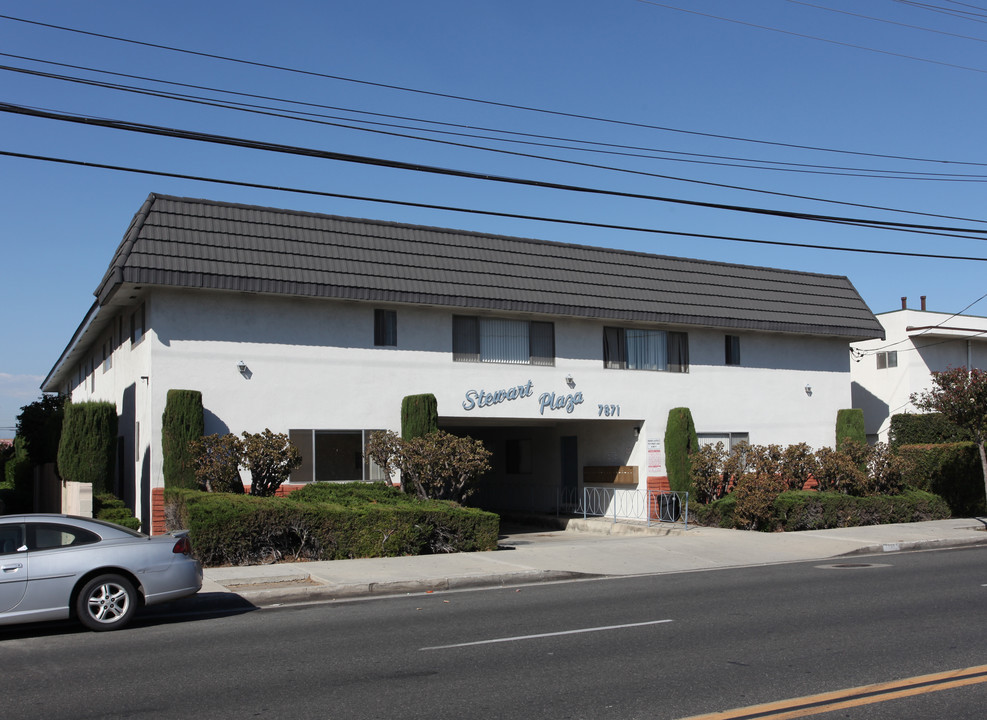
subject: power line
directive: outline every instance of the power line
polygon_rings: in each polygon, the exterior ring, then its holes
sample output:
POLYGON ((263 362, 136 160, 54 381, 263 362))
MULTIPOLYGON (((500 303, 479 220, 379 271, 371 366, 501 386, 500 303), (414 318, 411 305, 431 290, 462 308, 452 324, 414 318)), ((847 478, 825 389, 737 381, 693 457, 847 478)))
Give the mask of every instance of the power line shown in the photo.
MULTIPOLYGON (((751 138, 691 130, 563 111, 503 102, 360 79, 250 60, 133 39, 0 14, 1 19, 92 37, 199 57, 337 81, 471 103, 610 124, 626 127, 633 127, 686 135, 793 149, 823 152, 865 157, 941 163, 951 163, 955 161, 911 157, 824 147, 751 138)), ((661 6, 686 12, 693 12, 670 6, 661 6)))
POLYGON ((925 234, 949 233, 950 237, 982 240, 987 230, 907 223, 796 212, 721 203, 716 203, 640 193, 602 189, 576 185, 489 174, 393 160, 234 137, 133 122, 66 114, 47 110, 30 108, 9 103, 0 103, 0 111, 9 113, 173 138, 189 140, 366 165, 434 174, 446 176, 597 195, 662 202, 709 209, 726 210, 764 216, 853 225, 866 228, 904 231, 925 234))
POLYGON ((657 2, 653 0, 637 0, 639 2, 667 9, 763 30, 779 33, 787 35, 875 53, 905 59, 984 74, 987 74, 987 69, 979 68, 889 51, 870 47, 797 32, 697 11, 657 2))
POLYGON ((922 253, 789 242, 690 232, 550 217, 399 200, 290 187, 162 171, 0 150, 0 156, 100 169, 129 173, 266 190, 401 206, 487 216, 612 230, 616 230, 682 237, 806 249, 927 259, 987 262, 986 257, 957 256, 928 253, 922 253))
POLYGON ((923 26, 919 26, 886 19, 819 5, 801 0, 785 0, 787 2, 826 11, 898 26, 960 39, 968 40, 976 42, 987 43, 987 39, 944 31, 923 26))
MULTIPOLYGON (((652 153, 663 153, 691 158, 707 158, 759 165, 727 165, 733 167, 746 167, 754 169, 783 170, 790 168, 802 168, 859 172, 951 177, 985 177, 981 175, 963 175, 952 173, 931 173, 923 171, 905 171, 825 165, 817 163, 800 163, 705 153, 699 153, 540 134, 486 127, 481 125, 457 123, 369 111, 188 83, 42 59, 10 53, 0 52, 0 56, 36 63, 172 86, 302 106, 432 125, 522 137, 594 146, 590 148, 552 145, 541 143, 522 143, 582 151, 661 160, 682 161, 675 158, 599 149, 605 148, 652 153), (782 167, 760 167, 763 165, 773 165, 782 167)), ((106 83, 89 79, 9 66, 0 66, 4 70, 83 84, 90 84, 131 92, 160 92, 134 86, 106 83)), ((502 138, 468 133, 450 132, 412 126, 374 122, 365 120, 292 110, 292 113, 407 129, 508 142, 522 142, 502 138)), ((876 157, 910 162, 987 167, 985 162, 927 159, 875 154, 876 157)), ((159 96, 179 98, 188 97, 203 99, 199 96, 176 93, 163 94, 159 96)), ((275 108, 244 103, 232 103, 246 107, 275 108)))

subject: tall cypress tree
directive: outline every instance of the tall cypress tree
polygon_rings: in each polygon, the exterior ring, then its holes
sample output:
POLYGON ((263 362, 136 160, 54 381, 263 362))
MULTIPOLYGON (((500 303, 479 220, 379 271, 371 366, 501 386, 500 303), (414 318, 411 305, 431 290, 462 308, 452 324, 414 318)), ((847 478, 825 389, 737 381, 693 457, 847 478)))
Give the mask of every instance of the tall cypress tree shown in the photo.
POLYGON ((690 475, 691 463, 689 459, 689 454, 697 450, 699 446, 698 438, 690 409, 686 407, 670 409, 668 416, 664 441, 666 461, 666 466, 670 488, 674 491, 685 491, 690 493, 690 497, 694 497, 694 489, 691 484, 690 475))
POLYGON ((190 447, 190 442, 201 438, 204 433, 204 415, 201 391, 170 389, 167 393, 166 406, 162 416, 162 451, 164 483, 165 487, 198 488, 199 484, 195 476, 190 447))
POLYGON ((406 441, 438 430, 437 398, 431 393, 407 396, 403 398, 401 412, 401 435, 406 441))
POLYGON ((115 404, 108 402, 89 402, 75 403, 67 402, 65 406, 62 433, 58 449, 57 459, 58 471, 63 480, 74 481, 92 484, 94 494, 108 492, 113 484, 115 468, 115 454, 118 420, 115 404))
POLYGON ((841 442, 845 439, 850 439, 862 445, 867 445, 863 410, 858 408, 853 409, 842 409, 838 410, 836 425, 836 448, 839 449, 841 442))

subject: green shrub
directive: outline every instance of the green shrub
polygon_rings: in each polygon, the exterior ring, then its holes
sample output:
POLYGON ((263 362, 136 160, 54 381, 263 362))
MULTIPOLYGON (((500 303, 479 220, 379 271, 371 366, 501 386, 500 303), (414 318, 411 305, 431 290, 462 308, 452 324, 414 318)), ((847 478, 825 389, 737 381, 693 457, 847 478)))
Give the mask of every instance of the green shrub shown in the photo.
POLYGON ((667 473, 671 490, 690 492, 690 497, 696 494, 690 479, 690 454, 699 449, 699 443, 691 412, 688 407, 672 408, 668 415, 664 440, 667 473))
POLYGON ((798 491, 781 494, 774 500, 774 514, 780 529, 787 531, 809 530, 881 524, 916 522, 949 518, 950 514, 949 507, 943 499, 933 494, 911 489, 899 495, 885 495, 865 497, 858 497, 829 492, 798 491))
POLYGON ((863 410, 858 408, 852 409, 844 409, 838 410, 836 422, 835 445, 838 449, 846 438, 862 445, 867 445, 863 410))
POLYGON ((954 516, 967 517, 987 513, 985 505, 983 475, 977 444, 971 441, 945 444, 929 445, 903 445, 897 449, 902 463, 902 479, 905 484, 941 496, 948 504, 954 516))
POLYGON ((921 414, 896 414, 891 417, 889 433, 889 445, 895 450, 904 445, 917 445, 964 442, 973 440, 970 431, 955 424, 946 419, 942 413, 925 413, 921 414))
POLYGON ((331 503, 346 507, 363 506, 369 504, 390 505, 407 504, 409 497, 398 488, 381 482, 367 483, 361 482, 334 483, 311 483, 291 493, 288 498, 295 501, 318 503, 331 503))
POLYGON ((434 432, 438 429, 437 398, 432 394, 421 394, 403 397, 401 411, 401 438, 408 440, 434 432))
POLYGON ((192 390, 169 389, 167 393, 166 405, 162 417, 162 454, 164 487, 198 488, 190 443, 202 437, 204 433, 204 415, 201 392, 192 390))
POLYGON ((710 527, 719 527, 731 529, 735 527, 734 517, 737 501, 736 496, 731 493, 715 501, 705 504, 689 502, 689 521, 693 524, 710 527))
POLYGON ((93 496, 93 518, 117 524, 135 530, 141 530, 141 522, 124 503, 124 502, 111 493, 102 493, 93 496))
POLYGON ((59 477, 65 480, 92 484, 94 494, 106 492, 112 483, 116 457, 117 429, 118 420, 115 404, 108 402, 86 402, 76 403, 66 402, 64 409, 63 427, 57 455, 59 477))
POLYGON ((56 462, 64 413, 65 395, 43 395, 40 399, 22 407, 17 419, 16 435, 23 438, 32 465, 40 465, 56 462))
POLYGON ((327 485, 302 488, 286 498, 241 496, 172 489, 165 490, 166 516, 169 529, 188 528, 196 557, 208 566, 252 564, 290 559, 328 560, 361 557, 379 557, 462 551, 491 550, 496 548, 499 526, 498 515, 439 501, 420 501, 382 486, 367 488, 368 502, 358 502, 363 491, 352 487, 331 488, 327 485), (340 497, 346 504, 334 501, 340 497))
POLYGON ((239 468, 243 454, 243 443, 235 434, 229 433, 223 435, 213 434, 192 440, 189 445, 190 455, 196 483, 196 489, 203 489, 208 492, 221 492, 243 494, 244 490, 239 468))
MULTIPOLYGON (((815 476, 820 491, 838 492, 849 495, 861 495, 869 483, 866 475, 860 470, 860 462, 843 452, 824 447, 816 452, 816 469, 815 476)), ((842 448, 846 448, 853 444, 844 441, 842 448)))

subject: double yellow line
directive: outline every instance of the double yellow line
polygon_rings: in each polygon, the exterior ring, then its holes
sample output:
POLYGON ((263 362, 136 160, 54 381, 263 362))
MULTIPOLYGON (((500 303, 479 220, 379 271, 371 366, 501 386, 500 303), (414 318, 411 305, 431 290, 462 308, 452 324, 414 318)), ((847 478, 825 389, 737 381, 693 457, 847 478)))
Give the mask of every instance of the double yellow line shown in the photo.
POLYGON ((914 677, 892 682, 868 685, 815 695, 806 696, 730 710, 688 717, 681 720, 783 720, 810 716, 842 709, 861 706, 885 701, 987 682, 987 665, 914 677))

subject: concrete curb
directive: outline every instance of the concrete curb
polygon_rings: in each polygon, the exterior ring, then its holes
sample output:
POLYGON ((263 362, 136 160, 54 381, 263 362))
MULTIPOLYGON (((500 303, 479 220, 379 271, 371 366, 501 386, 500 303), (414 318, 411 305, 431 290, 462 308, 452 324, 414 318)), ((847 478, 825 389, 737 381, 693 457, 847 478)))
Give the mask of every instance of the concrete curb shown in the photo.
POLYGON ((987 535, 983 538, 936 539, 916 541, 905 541, 866 546, 836 556, 843 557, 861 555, 882 554, 923 550, 987 546, 987 535))
POLYGON ((531 571, 379 582, 369 582, 334 584, 323 584, 307 578, 306 584, 301 584, 298 575, 294 577, 282 587, 270 587, 273 583, 268 580, 262 583, 254 583, 226 586, 229 592, 258 607, 360 597, 380 597, 403 594, 416 594, 488 587, 500 587, 596 577, 590 574, 570 571, 531 570, 531 571), (251 584, 268 586, 251 590, 251 584))

